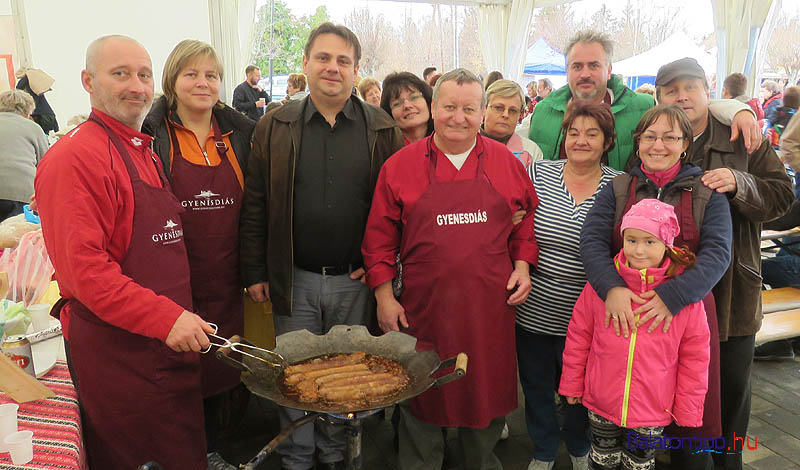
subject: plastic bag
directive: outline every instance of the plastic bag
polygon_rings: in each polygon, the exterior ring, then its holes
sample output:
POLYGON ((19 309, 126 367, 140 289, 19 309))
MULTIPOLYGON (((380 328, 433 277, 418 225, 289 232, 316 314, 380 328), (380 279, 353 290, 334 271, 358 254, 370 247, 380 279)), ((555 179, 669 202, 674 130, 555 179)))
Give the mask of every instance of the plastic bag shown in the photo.
POLYGON ((42 228, 37 224, 28 222, 24 214, 20 214, 4 220, 0 223, 0 250, 16 247, 19 241, 24 234, 42 228))
POLYGON ((9 290, 6 297, 15 302, 24 302, 25 306, 38 303, 46 292, 53 275, 54 270, 47 253, 42 235, 41 229, 23 234, 16 248, 4 250, 0 258, 0 272, 6 272, 8 276, 9 290))
POLYGON ((25 333, 31 321, 29 313, 22 302, 13 302, 7 299, 0 300, 0 338, 25 333))

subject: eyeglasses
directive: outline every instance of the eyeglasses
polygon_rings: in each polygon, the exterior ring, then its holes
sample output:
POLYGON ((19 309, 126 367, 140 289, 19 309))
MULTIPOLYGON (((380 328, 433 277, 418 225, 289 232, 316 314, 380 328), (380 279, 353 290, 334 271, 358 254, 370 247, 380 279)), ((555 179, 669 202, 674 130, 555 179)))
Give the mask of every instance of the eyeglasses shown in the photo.
POLYGON ((654 144, 657 140, 661 139, 664 145, 670 145, 675 144, 684 139, 684 137, 680 136, 667 135, 663 136, 657 136, 653 134, 645 134, 640 137, 641 141, 648 144, 654 144))
POLYGON ((507 108, 509 116, 519 115, 520 111, 520 110, 516 108, 512 107, 506 108, 505 106, 497 104, 498 105, 491 105, 490 107, 495 113, 499 114, 503 114, 506 110, 507 108))
POLYGON ((418 93, 414 93, 403 99, 398 99, 390 104, 390 108, 393 110, 398 110, 404 106, 407 101, 412 104, 424 97, 418 93))

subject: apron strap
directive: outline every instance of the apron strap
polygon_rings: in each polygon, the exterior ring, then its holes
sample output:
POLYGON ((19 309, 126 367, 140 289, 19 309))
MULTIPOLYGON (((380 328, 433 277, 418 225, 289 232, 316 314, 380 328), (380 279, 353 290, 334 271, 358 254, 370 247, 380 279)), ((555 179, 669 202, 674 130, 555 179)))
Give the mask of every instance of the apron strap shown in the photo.
POLYGON ((89 115, 89 121, 93 121, 102 127, 105 131, 114 146, 120 155, 132 181, 134 180, 140 180, 140 176, 138 170, 134 164, 131 157, 124 144, 116 133, 108 127, 102 119, 93 112, 89 115))
POLYGON ((620 231, 622 220, 624 216, 636 202, 636 187, 638 180, 637 176, 632 175, 630 185, 628 191, 628 196, 623 210, 619 219, 615 222, 612 235, 612 241, 614 248, 614 253, 618 252, 623 246, 624 241, 620 231))
POLYGON ((215 146, 221 161, 224 161, 227 157, 227 152, 228 148, 223 139, 221 133, 217 119, 212 112, 211 119, 213 132, 213 136, 215 141, 215 146))
MULTIPOLYGON (((228 148, 224 141, 216 118, 212 112, 211 119, 212 127, 216 150, 222 162, 227 158, 227 152, 228 148)), ((173 160, 178 157, 182 158, 182 154, 177 136, 173 127, 170 123, 168 117, 166 117, 167 127, 169 134, 172 148, 173 160)))
POLYGON ((699 243, 699 232, 693 216, 693 193, 692 188, 687 188, 682 191, 681 196, 680 207, 681 237, 683 241, 692 251, 696 251, 699 243))

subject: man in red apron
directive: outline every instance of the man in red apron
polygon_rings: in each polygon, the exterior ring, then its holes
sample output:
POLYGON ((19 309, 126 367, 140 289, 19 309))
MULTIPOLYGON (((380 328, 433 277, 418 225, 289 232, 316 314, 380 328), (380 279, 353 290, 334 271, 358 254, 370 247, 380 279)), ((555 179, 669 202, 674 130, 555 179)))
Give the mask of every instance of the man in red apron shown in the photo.
POLYGON ((90 96, 93 110, 89 120, 60 140, 46 155, 38 169, 35 184, 45 243, 55 268, 62 299, 55 310, 60 313, 71 371, 81 403, 88 462, 91 469, 133 469, 148 461, 157 461, 166 469, 207 469, 198 351, 209 345, 205 332, 213 331, 192 309, 189 270, 180 215, 182 208, 172 193, 149 145, 152 139, 138 131, 153 99, 152 65, 148 53, 136 40, 121 36, 105 36, 91 43, 81 81, 90 96))
POLYGON ((385 163, 379 177, 362 246, 368 285, 376 291, 379 324, 384 331, 401 330, 418 338, 418 349, 435 349, 443 359, 465 351, 470 359, 467 377, 441 388, 431 389, 400 407, 398 468, 402 469, 441 469, 444 450, 441 428, 458 426, 465 468, 476 469, 498 462, 491 452, 502 431, 505 415, 517 407, 513 306, 523 302, 530 291, 529 265, 536 265, 538 251, 533 234, 533 214, 538 202, 530 179, 511 152, 502 144, 477 135, 486 103, 480 79, 462 68, 443 75, 435 87, 432 109, 435 130, 432 136, 403 148, 385 163), (398 251, 403 269, 403 291, 396 301, 392 291, 392 280, 396 272, 395 261, 398 251), (512 226, 511 214, 519 209, 527 212, 521 223, 512 226))

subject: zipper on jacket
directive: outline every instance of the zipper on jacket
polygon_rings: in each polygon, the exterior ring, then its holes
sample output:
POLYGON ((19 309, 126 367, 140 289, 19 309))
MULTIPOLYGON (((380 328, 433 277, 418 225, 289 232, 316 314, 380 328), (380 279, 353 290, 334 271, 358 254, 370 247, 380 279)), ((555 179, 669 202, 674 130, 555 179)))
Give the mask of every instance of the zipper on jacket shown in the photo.
MULTIPOLYGON (((633 363, 636 341, 638 333, 638 328, 637 330, 632 331, 629 346, 624 390, 621 419, 621 427, 627 427, 627 419, 630 395, 630 387, 632 379, 632 373, 633 363)), ((643 291, 647 281, 646 270, 640 271, 642 290, 643 291)), ((636 314, 633 320, 638 323, 640 315, 636 314)))
MULTIPOLYGON (((630 395, 630 388, 632 377, 633 360, 638 330, 635 330, 631 335, 628 354, 623 400, 621 422, 621 427, 627 427, 627 419, 630 395)), ((638 322, 640 315, 636 314, 634 318, 635 322, 638 322)))

